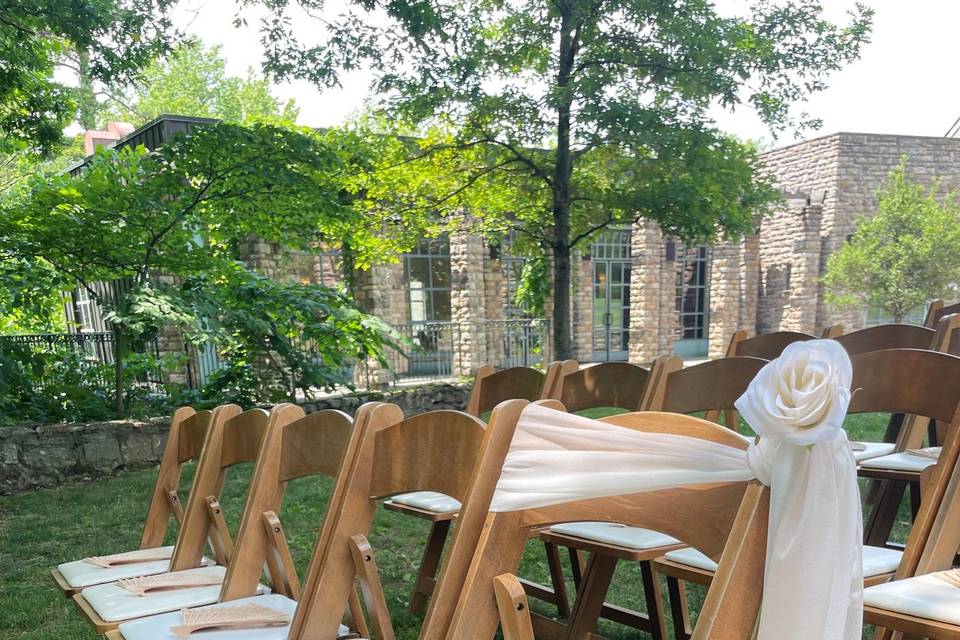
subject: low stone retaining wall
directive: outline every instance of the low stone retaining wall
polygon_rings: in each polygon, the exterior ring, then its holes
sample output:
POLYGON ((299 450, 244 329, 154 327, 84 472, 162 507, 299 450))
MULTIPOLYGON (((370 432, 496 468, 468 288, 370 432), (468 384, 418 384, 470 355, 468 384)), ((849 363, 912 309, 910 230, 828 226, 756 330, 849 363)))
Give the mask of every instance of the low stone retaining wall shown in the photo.
MULTIPOLYGON (((163 451, 169 424, 168 417, 142 421, 128 420, 78 424, 61 424, 30 427, 0 427, 0 494, 10 494, 38 488, 53 487, 66 481, 86 479, 112 474, 118 470, 148 467, 158 464, 163 451)), ((407 416, 439 409, 464 409, 469 392, 469 384, 431 384, 380 392, 368 392, 328 397, 302 404, 308 414, 323 409, 338 409, 351 414, 363 403, 371 401, 393 402, 402 408, 407 416)))

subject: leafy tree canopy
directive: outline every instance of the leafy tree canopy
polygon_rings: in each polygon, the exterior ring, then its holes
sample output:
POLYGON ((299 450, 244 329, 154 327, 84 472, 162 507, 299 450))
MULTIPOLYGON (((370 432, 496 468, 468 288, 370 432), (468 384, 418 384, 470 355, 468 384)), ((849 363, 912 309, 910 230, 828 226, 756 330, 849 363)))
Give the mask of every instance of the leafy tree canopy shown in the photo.
POLYGON ((153 62, 144 69, 141 80, 131 91, 119 96, 107 96, 105 119, 143 123, 162 114, 172 114, 216 118, 229 122, 241 123, 255 117, 274 116, 286 121, 295 122, 299 111, 293 101, 282 102, 271 93, 268 80, 248 69, 246 77, 229 76, 226 71, 226 63, 219 46, 207 48, 195 40, 183 44, 167 59, 153 62))
POLYGON ((178 37, 168 18, 172 0, 85 0, 81 2, 68 2, 61 0, 0 0, 0 58, 2 65, 0 88, 0 143, 25 143, 46 152, 61 139, 63 127, 74 117, 83 97, 81 91, 54 79, 54 71, 72 53, 81 52, 83 73, 88 80, 116 84, 131 81, 140 69, 170 48, 178 37))
MULTIPOLYGON (((362 258, 383 244, 360 220, 361 215, 344 196, 341 183, 352 170, 341 149, 328 146, 310 130, 259 124, 248 126, 220 124, 200 128, 149 154, 143 148, 99 150, 79 175, 37 176, 28 202, 0 210, 0 250, 4 257, 34 264, 44 260, 68 287, 83 287, 107 312, 117 340, 117 381, 122 378, 124 340, 163 323, 201 323, 170 287, 157 286, 156 274, 178 278, 205 277, 234 270, 237 244, 252 236, 297 249, 308 249, 318 240, 349 238, 353 251, 362 258), (130 283, 129 288, 115 287, 109 298, 94 283, 120 280, 130 283)), ((117 413, 122 411, 119 381, 117 413)))
POLYGON ((878 193, 878 206, 875 215, 861 219, 856 231, 847 243, 830 256, 824 278, 828 302, 840 307, 858 309, 879 308, 898 322, 930 299, 955 297, 955 289, 960 280, 960 256, 957 251, 960 241, 960 207, 954 193, 938 198, 939 184, 926 186, 911 179, 906 173, 907 161, 904 157, 878 193))
POLYGON ((708 240, 749 230, 753 216, 776 196, 768 182, 758 178, 755 151, 718 131, 708 113, 712 106, 753 108, 774 133, 817 123, 791 106, 825 87, 829 74, 856 59, 869 34, 872 12, 859 5, 845 25, 830 23, 814 0, 757 0, 740 16, 721 15, 709 0, 519 0, 491 3, 485 0, 356 2, 338 16, 326 15, 321 42, 303 42, 290 30, 295 6, 311 15, 324 7, 323 0, 280 0, 263 4, 272 12, 262 28, 267 49, 266 68, 281 78, 305 78, 321 85, 335 85, 341 72, 366 65, 374 71, 374 90, 387 120, 429 138, 418 154, 426 163, 403 164, 397 178, 409 181, 410 201, 433 200, 421 213, 428 216, 472 198, 476 218, 499 217, 494 226, 517 228, 553 258, 555 344, 560 358, 570 355, 570 257, 572 249, 604 226, 645 218, 659 222, 669 234, 708 240), (448 179, 445 192, 422 178, 440 169, 448 179))

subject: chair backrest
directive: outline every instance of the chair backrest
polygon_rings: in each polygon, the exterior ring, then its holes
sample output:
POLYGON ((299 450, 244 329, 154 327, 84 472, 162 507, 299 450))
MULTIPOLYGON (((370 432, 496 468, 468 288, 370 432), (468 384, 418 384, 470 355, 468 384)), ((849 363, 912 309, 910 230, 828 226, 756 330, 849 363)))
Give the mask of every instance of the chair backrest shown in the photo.
MULTIPOLYGON (((499 620, 494 595, 494 577, 515 571, 531 530, 559 522, 582 521, 610 521, 657 530, 672 535, 720 561, 720 568, 697 627, 696 638, 749 638, 760 606, 769 499, 768 489, 754 482, 719 483, 632 495, 585 500, 555 506, 505 513, 487 512, 523 403, 511 400, 512 407, 503 407, 502 420, 491 419, 489 438, 476 481, 460 513, 458 527, 430 605, 420 640, 485 640, 494 638, 499 620), (479 521, 480 526, 469 526, 470 521, 479 521)), ((647 432, 672 433, 718 442, 742 449, 746 447, 742 439, 723 427, 694 417, 658 412, 638 412, 607 417, 602 421, 647 432)))
POLYGON ((925 318, 924 325, 930 328, 934 328, 941 317, 947 315, 954 313, 960 313, 960 303, 956 303, 947 307, 942 299, 935 299, 930 302, 927 307, 927 312, 925 318))
POLYGON ((845 334, 835 338, 846 350, 851 355, 872 351, 892 349, 929 349, 936 334, 934 329, 917 325, 901 324, 887 324, 869 327, 845 334))
MULTIPOLYGON (((152 548, 162 546, 172 519, 179 524, 183 518, 183 508, 181 499, 178 493, 183 465, 187 462, 199 458, 207 431, 211 424, 214 412, 209 410, 197 412, 189 407, 180 407, 174 411, 148 509, 140 542, 140 549, 152 548)), ((222 411, 217 414, 222 422, 227 416, 222 411)))
POLYGON ((289 637, 295 639, 335 637, 357 573, 351 554, 351 540, 355 535, 368 535, 379 500, 400 493, 424 490, 438 491, 463 501, 472 485, 481 457, 486 436, 485 424, 477 417, 458 411, 434 411, 402 420, 402 413, 395 405, 381 404, 371 409, 365 425, 355 424, 355 430, 362 429, 354 456, 348 453, 337 479, 334 491, 315 549, 289 637))
POLYGON ((270 423, 270 414, 262 409, 252 409, 234 416, 225 421, 220 429, 209 429, 203 447, 204 452, 198 464, 194 481, 192 485, 181 532, 177 540, 170 566, 172 571, 194 568, 200 565, 206 541, 211 532, 210 499, 218 499, 224 485, 227 469, 239 463, 255 461, 270 423))
MULTIPOLYGON (((851 357, 853 368, 852 388, 855 390, 847 414, 871 412, 898 413, 924 417, 947 425, 945 441, 938 463, 945 473, 928 487, 910 533, 898 575, 913 575, 946 491, 946 484, 957 462, 958 446, 957 432, 960 425, 960 357, 929 350, 895 349, 857 354, 851 357)), ((918 446, 923 434, 910 433, 905 427, 898 442, 898 449, 912 448, 918 446)))
POLYGON ((523 399, 534 401, 543 398, 547 380, 552 384, 561 365, 558 361, 549 365, 546 372, 529 367, 513 367, 497 371, 492 364, 483 364, 478 368, 465 411, 470 414, 478 417, 491 410, 502 401, 510 399, 523 399))
POLYGON ((779 357, 785 347, 794 342, 818 339, 815 335, 800 332, 786 331, 779 331, 755 336, 748 338, 746 332, 738 331, 733 335, 728 349, 727 356, 745 356, 771 360, 779 357))
POLYGON ((613 407, 630 411, 636 411, 641 405, 646 387, 651 377, 651 371, 640 366, 626 362, 605 362, 599 364, 583 367, 578 370, 566 373, 559 382, 559 390, 552 397, 561 401, 570 412, 602 407, 613 407))
MULTIPOLYGON (((274 517, 280 512, 287 483, 292 480, 309 476, 336 477, 353 435, 353 419, 341 411, 327 410, 305 415, 303 409, 295 405, 285 404, 274 408, 271 414, 271 425, 256 462, 238 531, 237 541, 221 591, 220 601, 230 600, 254 595, 265 565, 270 566, 271 579, 275 592, 288 575, 273 575, 275 568, 268 555, 274 551, 271 537, 265 525, 265 516, 270 513, 274 517)), ((362 406, 358 413, 361 420, 367 411, 362 406)))
MULTIPOLYGON (((643 408, 647 410, 689 414, 697 412, 718 411, 729 411, 734 409, 734 402, 745 392, 747 387, 759 371, 769 361, 758 358, 741 356, 734 356, 709 361, 685 368, 677 368, 667 373, 660 381, 659 403, 654 402, 643 408)), ((736 429, 736 424, 726 426, 736 429)))

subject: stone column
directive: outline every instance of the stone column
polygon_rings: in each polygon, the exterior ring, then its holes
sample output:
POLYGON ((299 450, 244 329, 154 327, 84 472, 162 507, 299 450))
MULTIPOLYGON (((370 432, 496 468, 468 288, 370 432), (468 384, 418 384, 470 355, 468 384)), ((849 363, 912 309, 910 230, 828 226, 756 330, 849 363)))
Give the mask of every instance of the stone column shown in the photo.
POLYGON ((763 333, 784 330, 816 333, 818 286, 820 257, 822 208, 818 206, 808 206, 804 200, 792 200, 787 207, 766 218, 761 226, 760 270, 761 276, 757 321, 757 331, 763 333))
POLYGON ((672 350, 672 337, 676 333, 670 329, 676 324, 676 313, 670 313, 674 293, 675 263, 665 261, 663 236, 658 225, 649 221, 636 221, 633 226, 631 235, 632 253, 630 292, 630 322, 629 361, 638 364, 648 364, 668 349, 672 350))
POLYGON ((756 331, 756 316, 759 260, 758 249, 758 235, 752 234, 735 243, 725 242, 711 248, 710 280, 709 356, 713 358, 724 356, 731 336, 736 331, 745 330, 752 334, 756 331))
POLYGON ((461 376, 472 376, 486 358, 485 349, 486 345, 484 319, 485 304, 483 274, 483 258, 485 251, 485 244, 481 235, 469 232, 466 218, 463 223, 449 235, 451 279, 451 318, 454 324, 454 343, 453 374, 461 376))
POLYGON ((484 335, 485 343, 486 361, 497 367, 501 367, 504 360, 504 349, 506 310, 507 305, 513 303, 508 299, 507 282, 500 260, 492 257, 488 251, 483 257, 483 278, 484 286, 485 320, 496 322, 485 327, 484 335))
MULTIPOLYGON (((375 265, 365 270, 356 270, 353 275, 353 295, 358 306, 366 312, 379 317, 389 324, 394 326, 403 324, 409 321, 404 268, 402 264, 396 263, 375 265)), ((392 380, 392 375, 389 371, 382 369, 375 360, 358 363, 355 372, 355 382, 362 387, 376 387, 387 383, 392 380)), ((407 360, 392 352, 387 355, 395 372, 399 374, 406 372, 407 360)))
POLYGON ((582 250, 574 250, 571 256, 572 290, 571 300, 572 304, 572 329, 571 333, 575 358, 581 362, 590 362, 593 358, 593 298, 592 275, 593 263, 582 250))

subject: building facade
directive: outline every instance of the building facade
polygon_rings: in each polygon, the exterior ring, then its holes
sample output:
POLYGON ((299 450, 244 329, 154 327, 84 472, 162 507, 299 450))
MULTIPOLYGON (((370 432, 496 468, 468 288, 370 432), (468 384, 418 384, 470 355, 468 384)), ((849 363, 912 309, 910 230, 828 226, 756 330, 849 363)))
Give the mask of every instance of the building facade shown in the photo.
MULTIPOLYGON (((960 187, 960 140, 950 138, 838 133, 767 151, 761 159, 787 198, 784 205, 761 219, 757 232, 738 241, 708 246, 688 246, 662 234, 657 225, 646 221, 602 231, 574 253, 572 310, 574 357, 583 362, 614 360, 648 363, 660 355, 672 352, 690 358, 723 355, 731 333, 740 329, 753 333, 788 330, 816 333, 824 326, 841 323, 847 331, 885 320, 867 310, 851 312, 828 307, 820 281, 828 256, 850 237, 859 218, 875 212, 879 187, 904 156, 909 174, 926 183, 938 182, 943 193, 960 187)), ((390 376, 469 375, 484 361, 505 365, 528 363, 533 350, 541 360, 554 357, 548 324, 551 313, 549 300, 543 318, 532 322, 513 301, 524 259, 511 254, 509 238, 494 245, 472 231, 464 218, 464 224, 442 237, 423 239, 413 251, 394 262, 351 274, 351 286, 359 305, 401 330, 417 347, 416 354, 394 361, 394 373, 362 371, 368 382, 382 382, 390 376)), ((275 245, 253 239, 241 249, 242 259, 269 275, 331 285, 345 279, 335 250, 308 256, 287 256, 275 245)), ((84 319, 87 302, 78 297, 72 310, 75 319, 84 319)), ((175 348, 176 336, 164 336, 175 348)))

